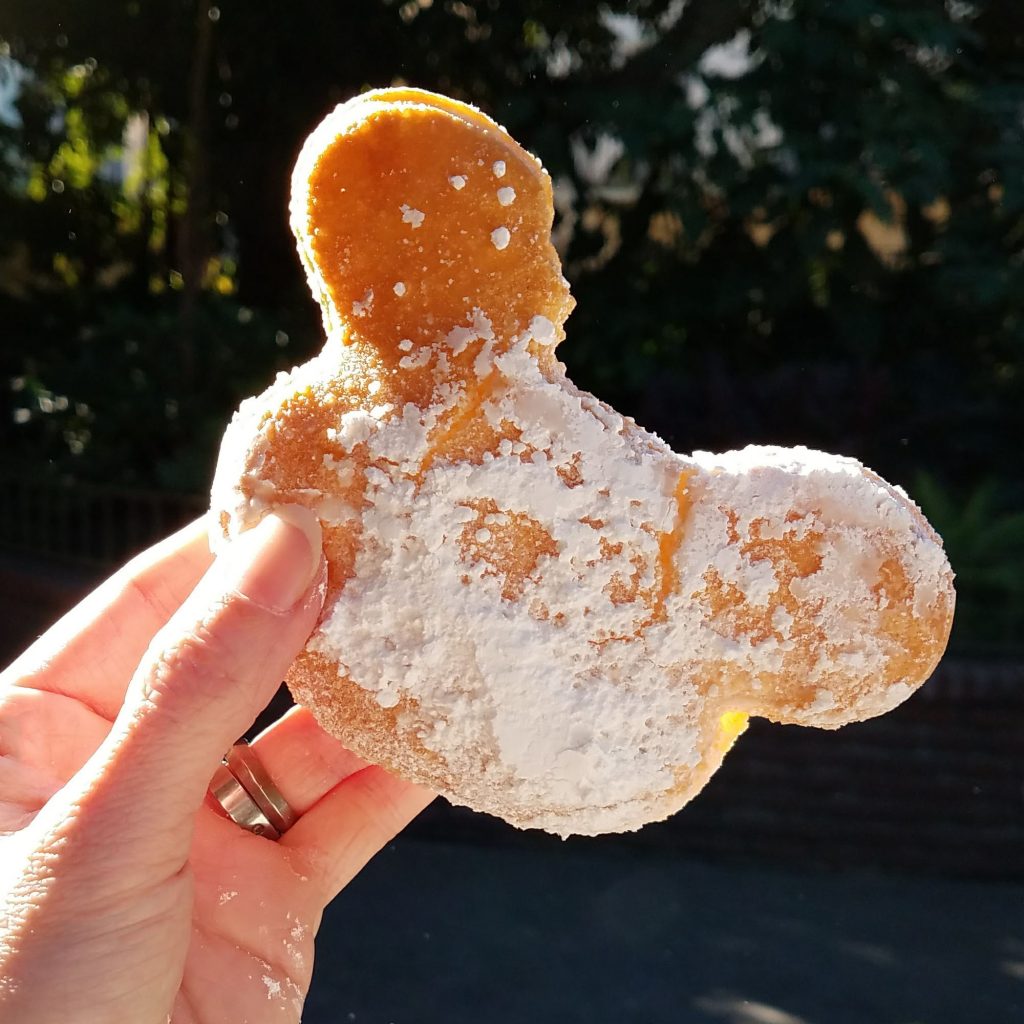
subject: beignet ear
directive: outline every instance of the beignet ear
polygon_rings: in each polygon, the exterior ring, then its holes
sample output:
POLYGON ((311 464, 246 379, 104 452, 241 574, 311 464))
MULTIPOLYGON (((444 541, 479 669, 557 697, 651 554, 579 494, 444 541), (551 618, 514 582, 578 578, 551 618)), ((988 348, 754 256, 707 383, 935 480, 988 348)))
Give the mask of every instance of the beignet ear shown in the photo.
POLYGON ((412 349, 431 344, 471 321, 476 311, 489 320, 499 352, 541 316, 554 328, 533 331, 534 345, 551 350, 564 336, 562 326, 573 305, 550 236, 553 213, 551 182, 541 165, 496 124, 470 106, 419 90, 385 91, 386 103, 377 92, 335 109, 306 142, 293 175, 291 221, 330 338, 373 346, 386 365, 393 366, 412 349))

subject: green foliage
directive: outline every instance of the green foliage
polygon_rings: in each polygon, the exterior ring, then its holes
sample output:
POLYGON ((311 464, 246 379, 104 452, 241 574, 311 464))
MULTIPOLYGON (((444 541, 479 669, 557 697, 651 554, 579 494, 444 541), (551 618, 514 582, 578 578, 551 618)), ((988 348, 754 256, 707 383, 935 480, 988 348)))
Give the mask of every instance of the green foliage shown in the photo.
POLYGON ((142 303, 114 301, 98 310, 96 320, 80 327, 73 346, 63 347, 58 340, 40 336, 35 351, 24 356, 22 373, 15 377, 7 417, 17 428, 17 456, 22 467, 48 468, 51 475, 63 476, 71 467, 79 478, 196 493, 208 485, 226 414, 242 395, 255 393, 266 386, 267 376, 313 354, 292 340, 281 321, 227 299, 208 298, 200 304, 190 337, 183 339, 176 298, 165 294, 142 303))
POLYGON ((1004 485, 994 477, 984 480, 962 498, 947 489, 932 475, 920 472, 915 480, 914 493, 925 515, 943 539, 949 559, 956 573, 959 609, 954 631, 954 642, 963 648, 991 652, 1008 650, 1017 646, 1024 623, 1024 512, 1010 509, 1003 494, 1004 485))
POLYGON ((240 397, 267 381, 284 356, 297 359, 315 347, 318 325, 295 256, 285 217, 290 168, 301 141, 329 107, 368 87, 408 81, 478 103, 542 158, 558 187, 557 237, 578 304, 562 354, 575 378, 681 447, 725 448, 751 442, 801 443, 858 456, 892 480, 942 479, 946 494, 973 495, 952 517, 931 490, 927 502, 948 522, 965 592, 960 614, 984 632, 984 602, 1013 601, 1007 573, 982 552, 982 512, 1000 520, 1024 502, 1019 440, 1024 432, 1024 5, 1016 0, 624 0, 613 7, 582 0, 370 0, 249 3, 8 0, 0 28, 0 70, 19 68, 18 123, 0 126, 0 372, 23 390, 0 393, 0 442, 13 457, 74 476, 202 489, 219 429, 240 397), (990 479, 1000 490, 966 519, 990 479), (272 340, 279 328, 297 340, 281 351, 272 340))

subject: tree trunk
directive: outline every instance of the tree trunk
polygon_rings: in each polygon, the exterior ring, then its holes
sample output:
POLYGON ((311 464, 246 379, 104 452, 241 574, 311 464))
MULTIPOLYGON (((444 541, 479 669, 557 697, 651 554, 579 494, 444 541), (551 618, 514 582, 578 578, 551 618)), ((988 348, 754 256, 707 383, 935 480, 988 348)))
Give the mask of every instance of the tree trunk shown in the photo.
POLYGON ((195 378, 196 310, 210 249, 208 222, 209 203, 207 87, 212 50, 214 21, 211 17, 211 0, 198 0, 196 10, 195 37, 189 81, 188 120, 185 131, 185 171, 186 205, 179 224, 177 253, 183 287, 179 319, 178 347, 182 381, 187 387, 195 378))

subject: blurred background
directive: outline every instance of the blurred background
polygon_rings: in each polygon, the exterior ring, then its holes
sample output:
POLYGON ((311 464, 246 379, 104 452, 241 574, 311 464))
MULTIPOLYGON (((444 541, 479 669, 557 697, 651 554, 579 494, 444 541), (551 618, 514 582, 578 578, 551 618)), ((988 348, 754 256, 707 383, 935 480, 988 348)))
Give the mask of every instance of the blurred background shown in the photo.
POLYGON ((331 107, 367 88, 408 82, 478 104, 542 159, 556 186, 555 239, 578 303, 560 354, 575 380, 681 449, 723 449, 758 442, 807 445, 857 457, 910 492, 942 535, 959 582, 952 651, 932 682, 896 714, 831 735, 754 723, 705 794, 673 820, 631 836, 561 845, 440 804, 375 865, 325 922, 325 947, 308 1021, 617 1020, 794 1024, 1019 1020, 1024 1008, 1024 140, 1024 5, 1018 0, 557 0, 223 0, 4 1, 0 14, 0 662, 5 662, 104 572, 204 508, 220 434, 238 402, 319 349, 321 332, 286 223, 288 177, 301 141, 331 107), (382 955, 419 965, 396 978, 382 955))

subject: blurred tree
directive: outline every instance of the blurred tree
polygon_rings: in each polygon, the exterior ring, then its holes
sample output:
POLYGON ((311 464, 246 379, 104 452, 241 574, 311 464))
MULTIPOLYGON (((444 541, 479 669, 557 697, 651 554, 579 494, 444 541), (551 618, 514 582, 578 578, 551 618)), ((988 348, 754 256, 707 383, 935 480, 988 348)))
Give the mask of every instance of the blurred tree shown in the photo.
POLYGON ((17 112, 0 120, 0 305, 3 369, 19 390, 4 393, 0 439, 6 449, 61 472, 202 488, 220 426, 239 397, 317 346, 318 325, 288 235, 285 212, 290 167, 303 137, 332 105, 367 87, 407 81, 479 103, 543 158, 557 185, 556 237, 579 303, 563 353, 577 379, 682 447, 726 447, 753 441, 804 443, 856 455, 898 481, 925 469, 945 496, 983 491, 994 509, 1024 501, 1018 440, 1024 431, 1024 186, 1024 6, 1017 0, 639 0, 603 6, 577 0, 379 0, 263 2, 7 0, 0 22, 0 65, 17 112))

